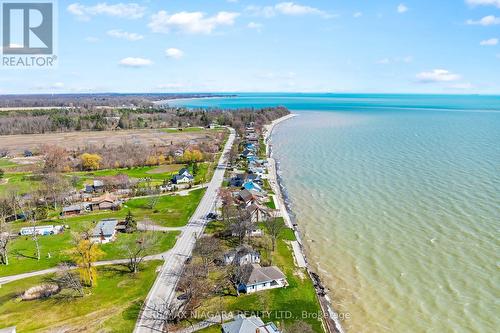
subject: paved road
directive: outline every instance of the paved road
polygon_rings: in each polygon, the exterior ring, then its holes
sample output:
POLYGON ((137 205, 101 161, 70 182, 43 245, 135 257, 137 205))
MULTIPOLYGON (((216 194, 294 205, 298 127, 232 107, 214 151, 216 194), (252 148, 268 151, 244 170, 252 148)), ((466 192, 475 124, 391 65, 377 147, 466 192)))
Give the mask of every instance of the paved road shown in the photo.
POLYGON ((172 250, 168 253, 161 271, 149 293, 142 311, 136 325, 134 332, 139 333, 162 332, 162 324, 153 320, 154 316, 153 308, 157 305, 166 304, 170 304, 175 295, 175 289, 184 266, 186 259, 190 257, 194 246, 196 237, 202 234, 207 222, 205 218, 208 213, 214 211, 218 195, 218 191, 222 184, 227 163, 226 159, 226 155, 230 150, 234 142, 235 137, 235 133, 234 129, 230 129, 230 134, 212 179, 208 186, 205 194, 186 227, 184 229, 172 250))

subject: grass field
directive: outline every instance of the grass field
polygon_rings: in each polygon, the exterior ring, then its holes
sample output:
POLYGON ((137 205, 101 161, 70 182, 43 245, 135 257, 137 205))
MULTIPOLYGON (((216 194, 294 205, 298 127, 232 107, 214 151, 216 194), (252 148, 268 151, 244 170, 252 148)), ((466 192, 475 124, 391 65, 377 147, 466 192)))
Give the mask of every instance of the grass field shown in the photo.
POLYGON ((156 277, 155 269, 162 263, 159 261, 152 261, 143 264, 143 269, 135 275, 128 273, 122 266, 107 266, 98 268, 98 285, 92 289, 86 289, 86 296, 79 298, 64 297, 64 292, 47 299, 30 301, 21 301, 16 297, 25 290, 42 282, 45 277, 38 277, 25 279, 7 284, 0 288, 0 322, 2 327, 17 326, 18 332, 56 332, 60 331, 71 332, 132 332, 141 306, 156 277))
MULTIPOLYGON (((8 266, 0 265, 0 276, 7 276, 56 267, 59 263, 64 262, 71 261, 69 250, 73 247, 71 235, 69 231, 57 235, 39 236, 39 242, 41 253, 41 259, 36 261, 35 246, 33 240, 29 237, 19 237, 12 242, 10 246, 9 257, 10 262, 8 266)), ((100 245, 105 255, 99 260, 106 260, 126 258, 127 252, 124 246, 128 240, 138 237, 138 234, 117 234, 117 238, 115 242, 100 245)), ((159 233, 156 243, 148 250, 148 254, 157 254, 171 249, 175 244, 176 239, 180 232, 176 231, 173 232, 159 233)))

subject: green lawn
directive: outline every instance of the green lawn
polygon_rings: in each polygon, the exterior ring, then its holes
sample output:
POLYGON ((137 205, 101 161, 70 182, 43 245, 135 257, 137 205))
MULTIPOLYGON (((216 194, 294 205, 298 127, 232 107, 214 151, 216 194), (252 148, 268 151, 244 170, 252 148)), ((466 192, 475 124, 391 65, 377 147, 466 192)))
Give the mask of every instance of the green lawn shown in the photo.
MULTIPOLYGON (((126 202, 125 207, 119 211, 105 211, 62 219, 58 218, 39 222, 38 225, 68 225, 70 229, 61 234, 38 237, 41 250, 41 261, 35 260, 35 245, 29 236, 18 237, 10 243, 10 264, 6 266, 0 266, 0 276, 5 276, 54 267, 59 263, 69 260, 68 249, 72 248, 71 231, 79 232, 83 230, 92 228, 96 222, 106 218, 113 218, 124 219, 129 208, 137 221, 143 221, 150 220, 159 225, 170 227, 178 227, 186 225, 189 219, 198 205, 206 189, 199 189, 190 192, 188 196, 170 195, 160 196, 157 204, 153 210, 146 207, 150 199, 146 198, 133 199, 126 202)), ((119 246, 125 242, 127 237, 133 236, 119 233, 116 242, 102 245, 106 255, 102 260, 124 258, 126 252, 119 246)), ((177 232, 162 233, 158 243, 155 248, 159 250, 153 253, 165 252, 174 245, 177 232)), ((24 222, 16 222, 11 224, 13 232, 17 232, 21 227, 29 226, 24 222)))
POLYGON ((20 301, 16 296, 25 290, 44 281, 44 277, 37 277, 21 280, 4 285, 0 290, 0 322, 2 327, 16 326, 19 332, 61 331, 86 332, 132 332, 141 306, 156 277, 156 268, 162 263, 159 261, 152 261, 143 264, 143 269, 135 275, 127 272, 123 266, 107 266, 98 268, 98 285, 92 289, 86 289, 86 296, 80 298, 64 297, 65 292, 47 299, 30 301, 20 301))
POLYGON ((149 219, 157 224, 168 227, 178 227, 186 225, 189 219, 194 212, 205 192, 205 189, 198 189, 190 192, 188 196, 172 195, 167 195, 161 196, 157 204, 153 209, 149 209, 148 205, 151 200, 150 198, 141 198, 129 200, 125 204, 126 208, 121 210, 121 214, 125 216, 127 208, 130 208, 136 219, 141 220, 149 219))
POLYGON ((8 193, 9 190, 14 189, 20 193, 23 194, 36 190, 38 187, 40 182, 34 178, 30 173, 22 172, 8 172, 8 169, 4 169, 6 170, 5 176, 4 174, 3 180, 5 180, 8 182, 0 184, 0 196, 4 194, 8 193))
MULTIPOLYGON (((9 257, 10 262, 8 266, 0 265, 0 276, 5 276, 18 274, 55 267, 62 262, 71 261, 69 251, 73 246, 71 235, 69 231, 57 235, 39 236, 39 242, 41 253, 41 260, 36 260, 34 241, 29 237, 23 236, 19 237, 12 242, 10 246, 9 257)), ((127 254, 126 249, 122 246, 129 240, 138 236, 138 234, 123 234, 119 233, 117 237, 116 241, 101 245, 101 248, 105 254, 100 260, 120 259, 126 258, 127 254)), ((148 250, 148 254, 157 254, 171 249, 175 244, 176 239, 180 232, 176 231, 174 232, 158 232, 158 239, 152 248, 148 250)))
MULTIPOLYGON (((311 314, 316 314, 320 312, 320 306, 316 297, 315 290, 312 282, 309 278, 306 270, 295 267, 292 254, 291 247, 288 243, 289 240, 296 240, 292 229, 287 228, 281 235, 277 243, 277 248, 272 256, 273 264, 276 265, 286 274, 289 286, 284 288, 269 290, 247 295, 243 294, 239 297, 233 296, 225 296, 223 299, 223 307, 224 311, 248 311, 258 313, 263 313, 263 311, 270 311, 270 317, 262 316, 263 322, 273 321, 277 324, 281 323, 290 324, 297 320, 303 320, 312 326, 315 332, 324 332, 320 321, 313 318, 302 318, 302 312, 306 311, 311 314), (291 318, 281 319, 279 311, 290 311, 292 315, 291 318)), ((207 300, 199 311, 219 311, 219 299, 212 298, 207 300)), ((219 325, 200 331, 205 333, 220 331, 219 325)))
POLYGON ((276 206, 272 197, 270 197, 270 202, 269 200, 266 204, 268 208, 269 207, 271 209, 276 209, 276 206))
POLYGON ((0 169, 4 169, 14 167, 19 165, 15 163, 10 161, 9 159, 5 158, 0 158, 0 169))

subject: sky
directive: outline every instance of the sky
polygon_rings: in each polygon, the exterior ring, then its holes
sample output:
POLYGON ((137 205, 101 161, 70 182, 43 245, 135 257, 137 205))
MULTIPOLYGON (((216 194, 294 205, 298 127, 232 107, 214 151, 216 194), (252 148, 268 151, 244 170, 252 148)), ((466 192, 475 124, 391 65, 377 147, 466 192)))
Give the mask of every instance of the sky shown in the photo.
POLYGON ((58 66, 51 69, 0 69, 0 94, 23 93, 148 92, 310 92, 500 94, 500 0, 365 0, 300 0, 294 1, 234 0, 94 1, 59 1, 57 5, 57 44, 58 66))

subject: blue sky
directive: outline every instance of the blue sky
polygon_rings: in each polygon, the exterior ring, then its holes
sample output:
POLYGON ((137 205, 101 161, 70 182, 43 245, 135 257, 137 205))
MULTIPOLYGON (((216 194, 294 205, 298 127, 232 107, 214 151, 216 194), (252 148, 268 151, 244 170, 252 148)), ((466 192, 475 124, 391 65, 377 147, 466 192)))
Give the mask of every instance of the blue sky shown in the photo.
POLYGON ((437 0, 377 1, 373 0, 271 1, 256 0, 124 1, 60 1, 58 5, 58 68, 48 70, 0 69, 0 93, 129 92, 208 92, 259 91, 430 93, 471 93, 500 94, 500 0, 437 0))

